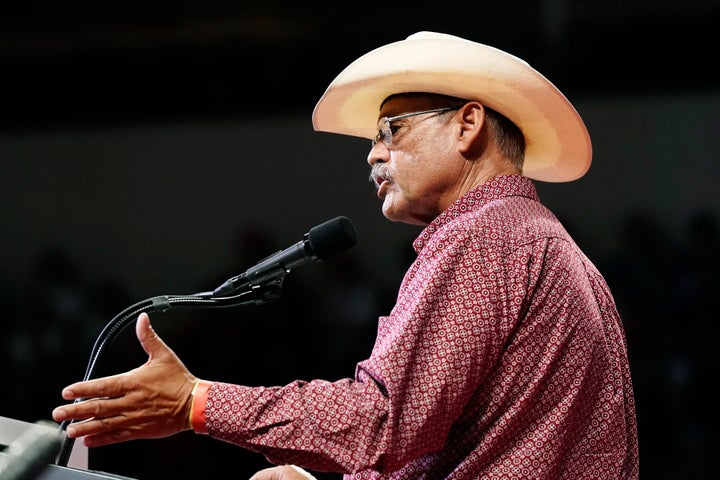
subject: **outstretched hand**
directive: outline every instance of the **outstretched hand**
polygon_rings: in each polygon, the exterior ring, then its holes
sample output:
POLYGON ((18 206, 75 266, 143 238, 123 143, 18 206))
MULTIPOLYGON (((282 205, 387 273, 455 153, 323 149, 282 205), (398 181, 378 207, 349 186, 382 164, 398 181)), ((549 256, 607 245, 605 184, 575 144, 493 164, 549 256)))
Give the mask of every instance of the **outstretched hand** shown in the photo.
POLYGON ((192 402, 191 393, 194 385, 198 379, 192 375, 177 356, 163 341, 152 328, 149 317, 146 313, 140 313, 136 323, 136 335, 148 357, 147 362, 139 367, 121 374, 71 384, 63 389, 62 396, 65 400, 87 399, 58 407, 52 411, 52 418, 58 422, 73 420, 65 429, 69 438, 84 437, 85 446, 94 447, 136 439, 165 437, 190 428, 189 417, 192 402))

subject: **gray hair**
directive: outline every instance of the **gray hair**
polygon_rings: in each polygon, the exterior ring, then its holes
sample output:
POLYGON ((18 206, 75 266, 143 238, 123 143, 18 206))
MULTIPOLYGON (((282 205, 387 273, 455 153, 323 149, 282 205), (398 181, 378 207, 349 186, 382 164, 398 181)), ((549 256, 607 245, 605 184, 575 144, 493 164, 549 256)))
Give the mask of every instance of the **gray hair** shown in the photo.
POLYGON ((521 130, 513 122, 503 115, 485 105, 486 117, 487 121, 492 127, 493 133, 493 137, 503 155, 515 166, 521 171, 524 162, 525 144, 525 139, 521 130))

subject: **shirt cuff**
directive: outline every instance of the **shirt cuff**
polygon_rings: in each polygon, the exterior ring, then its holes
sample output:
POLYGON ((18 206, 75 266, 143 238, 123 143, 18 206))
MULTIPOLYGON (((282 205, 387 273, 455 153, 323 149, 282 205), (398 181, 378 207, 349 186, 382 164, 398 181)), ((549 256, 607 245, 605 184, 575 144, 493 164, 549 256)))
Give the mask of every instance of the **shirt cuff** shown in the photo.
POLYGON ((190 425, 195 433, 204 434, 208 433, 205 424, 205 410, 209 389, 213 382, 203 380, 199 380, 194 386, 192 396, 192 402, 190 418, 190 425))

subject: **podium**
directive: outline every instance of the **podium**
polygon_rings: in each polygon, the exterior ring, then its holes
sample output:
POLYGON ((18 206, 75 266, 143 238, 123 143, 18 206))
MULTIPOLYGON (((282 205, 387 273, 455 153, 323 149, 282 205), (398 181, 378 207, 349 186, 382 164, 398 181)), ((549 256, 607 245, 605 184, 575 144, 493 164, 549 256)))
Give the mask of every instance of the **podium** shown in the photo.
MULTIPOLYGON (((121 479, 132 480, 131 478, 97 471, 88 470, 88 448, 76 441, 66 467, 50 463, 39 472, 30 476, 17 475, 12 477, 12 480, 115 480, 121 479)), ((38 428, 39 425, 18 420, 0 416, 0 466, 16 460, 16 455, 7 451, 11 445, 17 445, 21 438, 34 428, 38 428)), ((32 456, 33 452, 22 452, 18 454, 21 460, 24 455, 32 456)), ((0 468, 0 478, 4 478, 2 468, 0 468)))

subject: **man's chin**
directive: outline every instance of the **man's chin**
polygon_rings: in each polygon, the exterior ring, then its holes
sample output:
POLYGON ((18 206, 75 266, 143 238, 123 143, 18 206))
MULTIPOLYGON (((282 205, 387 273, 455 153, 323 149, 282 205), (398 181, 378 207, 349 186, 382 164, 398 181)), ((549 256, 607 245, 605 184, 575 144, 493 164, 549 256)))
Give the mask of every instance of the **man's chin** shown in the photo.
POLYGON ((402 221, 398 215, 398 211, 394 207, 393 203, 389 199, 387 196, 383 199, 382 212, 385 218, 391 221, 396 222, 402 221))
POLYGON ((403 223, 410 224, 421 224, 416 219, 409 215, 407 211, 402 209, 395 203, 390 201, 388 196, 386 197, 383 203, 382 212, 385 218, 393 222, 403 223))

